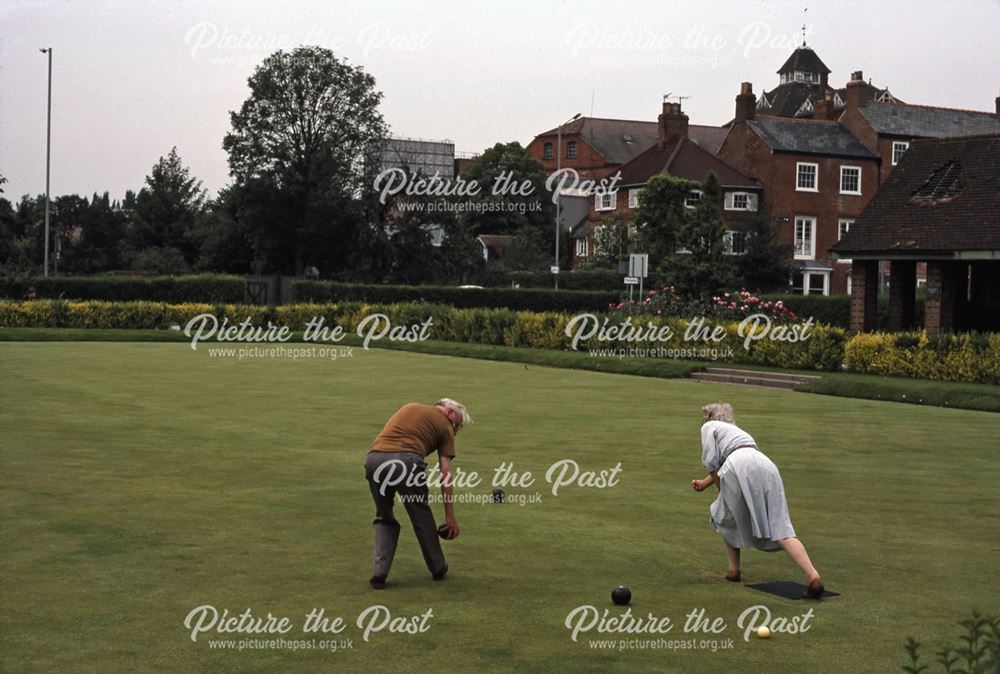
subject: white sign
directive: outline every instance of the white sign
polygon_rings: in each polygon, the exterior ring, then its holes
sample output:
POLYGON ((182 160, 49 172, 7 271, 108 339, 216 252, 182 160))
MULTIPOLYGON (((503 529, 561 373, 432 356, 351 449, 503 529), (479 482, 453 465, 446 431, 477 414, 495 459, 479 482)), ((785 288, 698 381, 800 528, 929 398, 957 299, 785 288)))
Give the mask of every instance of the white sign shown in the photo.
POLYGON ((549 271, 553 274, 558 274, 560 271, 560 267, 558 266, 551 266, 549 271))
POLYGON ((625 277, 624 280, 624 284, 627 285, 638 285, 639 283, 639 278, 637 277, 625 277))
POLYGON ((647 278, 648 254, 631 254, 629 257, 629 277, 634 277, 647 278))

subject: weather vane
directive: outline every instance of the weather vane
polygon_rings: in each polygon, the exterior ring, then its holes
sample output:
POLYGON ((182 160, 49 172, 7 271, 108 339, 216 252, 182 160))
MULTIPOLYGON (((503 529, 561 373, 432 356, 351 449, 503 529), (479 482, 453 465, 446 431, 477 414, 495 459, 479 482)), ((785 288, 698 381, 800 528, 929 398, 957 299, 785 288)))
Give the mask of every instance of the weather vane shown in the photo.
MULTIPOLYGON (((802 46, 806 48, 806 30, 807 28, 805 22, 804 22, 802 26, 802 33, 803 39, 802 46)), ((804 15, 808 12, 808 8, 807 7, 803 9, 803 13, 804 15)))

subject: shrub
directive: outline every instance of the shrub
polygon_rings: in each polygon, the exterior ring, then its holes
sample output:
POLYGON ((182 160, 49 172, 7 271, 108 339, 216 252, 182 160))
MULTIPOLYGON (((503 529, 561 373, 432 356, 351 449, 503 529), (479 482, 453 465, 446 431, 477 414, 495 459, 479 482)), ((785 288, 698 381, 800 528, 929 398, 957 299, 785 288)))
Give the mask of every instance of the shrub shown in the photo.
POLYGON ((974 333, 964 334, 944 334, 932 337, 923 331, 915 333, 860 333, 851 338, 846 345, 845 355, 848 368, 856 372, 929 379, 978 383, 1000 383, 1000 333, 984 335, 974 333))
POLYGON ((602 310, 618 297, 617 292, 579 291, 500 288, 463 288, 439 286, 404 286, 349 284, 324 281, 296 281, 291 284, 291 301, 322 303, 349 301, 389 304, 416 302, 424 302, 447 305, 462 308, 504 308, 516 311, 584 311, 602 310))
POLYGON ((802 319, 813 318, 815 322, 848 329, 850 325, 850 295, 833 295, 829 296, 817 295, 782 294, 770 294, 759 297, 763 301, 782 301, 784 305, 802 319))
POLYGON ((612 316, 620 316, 633 314, 678 317, 704 317, 726 321, 741 321, 750 315, 763 314, 773 321, 788 322, 797 320, 798 316, 783 304, 783 300, 764 300, 745 290, 729 292, 706 299, 694 296, 686 296, 677 292, 673 286, 664 286, 658 290, 650 290, 645 297, 638 301, 628 302, 620 302, 610 308, 612 316))
POLYGON ((185 302, 207 302, 240 303, 246 300, 246 281, 242 277, 223 275, 201 274, 203 275, 147 277, 94 276, 54 276, 0 281, 0 295, 12 299, 23 299, 32 291, 37 298, 81 300, 185 302))
MULTIPOLYGON (((572 338, 564 331, 573 314, 561 312, 517 312, 502 308, 460 308, 437 304, 411 303, 385 305, 350 302, 331 304, 295 304, 276 307, 197 303, 125 302, 38 300, 27 302, 0 301, 0 326, 33 327, 165 329, 173 325, 184 326, 198 314, 211 313, 221 321, 237 324, 248 318, 254 326, 265 326, 269 322, 302 331, 313 318, 321 318, 326 328, 340 326, 346 331, 355 331, 362 320, 376 313, 385 314, 394 325, 416 325, 432 318, 431 337, 436 340, 557 350, 571 349, 572 338)), ((689 321, 680 317, 646 316, 640 321, 594 313, 595 320, 618 324, 627 322, 639 328, 670 326, 675 337, 666 343, 632 342, 627 337, 603 342, 592 336, 578 345, 581 350, 594 348, 659 347, 691 352, 700 347, 716 348, 720 353, 732 349, 727 359, 735 362, 798 368, 831 370, 839 368, 843 359, 844 330, 824 326, 813 326, 809 341, 789 343, 765 339, 751 342, 747 350, 736 322, 719 323, 724 328, 721 342, 683 342, 683 336, 689 321)), ((682 357, 697 358, 698 353, 686 353, 682 357)))

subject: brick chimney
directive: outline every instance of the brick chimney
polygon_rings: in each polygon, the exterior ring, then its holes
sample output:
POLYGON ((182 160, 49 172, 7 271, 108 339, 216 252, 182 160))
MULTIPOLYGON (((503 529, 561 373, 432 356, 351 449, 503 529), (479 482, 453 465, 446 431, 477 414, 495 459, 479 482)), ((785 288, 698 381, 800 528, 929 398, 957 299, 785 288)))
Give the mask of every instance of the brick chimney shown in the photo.
POLYGON ((846 86, 846 110, 855 110, 860 106, 868 102, 869 90, 864 81, 862 71, 853 71, 850 80, 846 86))
POLYGON ((835 119, 836 115, 835 106, 833 100, 833 90, 825 90, 823 99, 816 103, 814 113, 814 119, 821 120, 830 120, 835 119))
POLYGON ((996 114, 1000 115, 1000 96, 997 96, 995 100, 996 112, 996 114))
POLYGON ((677 136, 688 137, 689 118, 681 109, 681 104, 664 101, 662 107, 662 112, 659 116, 658 121, 658 144, 661 148, 677 136))
POLYGON ((744 121, 754 119, 756 107, 756 98, 752 91, 752 84, 749 82, 742 82, 740 93, 736 98, 736 103, 734 123, 738 123, 744 121))

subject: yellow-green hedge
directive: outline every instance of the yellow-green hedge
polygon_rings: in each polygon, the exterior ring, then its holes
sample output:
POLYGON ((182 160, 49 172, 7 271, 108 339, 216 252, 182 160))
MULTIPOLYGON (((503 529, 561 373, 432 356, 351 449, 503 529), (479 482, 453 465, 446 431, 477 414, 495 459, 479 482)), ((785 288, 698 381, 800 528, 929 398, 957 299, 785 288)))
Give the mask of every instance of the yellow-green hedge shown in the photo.
POLYGON ((924 331, 914 333, 862 333, 851 338, 847 345, 845 355, 848 367, 855 372, 950 381, 960 381, 978 383, 1000 383, 1000 333, 982 334, 948 334, 931 337, 924 331))
MULTIPOLYGON (((506 309, 464 308, 419 303, 380 305, 346 302, 338 304, 300 304, 271 307, 235 305, 171 304, 152 302, 124 302, 38 300, 29 302, 0 302, 0 326, 31 327, 166 329, 173 325, 184 326, 197 315, 208 312, 235 325, 250 317, 252 325, 263 326, 269 322, 301 331, 313 317, 323 317, 325 327, 341 326, 345 331, 355 331, 362 320, 375 313, 386 314, 394 325, 421 325, 429 316, 434 320, 429 336, 435 340, 560 350, 572 349, 572 337, 566 335, 565 330, 573 315, 564 313, 515 311, 506 309)), ((601 342, 596 337, 580 342, 578 350, 619 348, 687 350, 713 349, 720 354, 732 352, 719 358, 722 362, 749 363, 800 369, 833 370, 840 368, 844 358, 845 331, 839 328, 821 325, 812 327, 810 340, 792 343, 764 339, 753 342, 747 350, 736 323, 724 324, 724 338, 718 342, 684 342, 683 337, 687 323, 685 319, 643 316, 632 320, 637 325, 671 326, 675 336, 667 342, 601 342)), ((687 357, 706 359, 705 355, 695 353, 687 357)))

